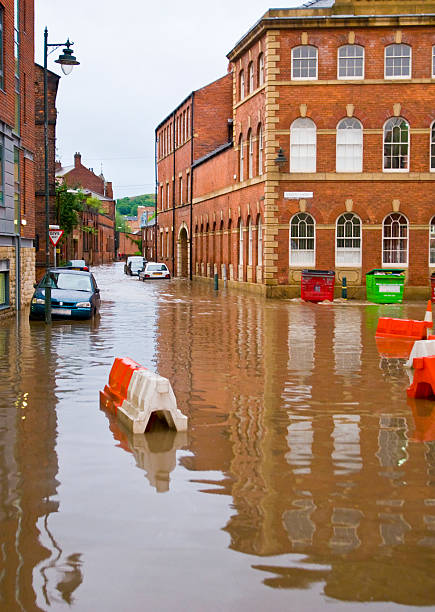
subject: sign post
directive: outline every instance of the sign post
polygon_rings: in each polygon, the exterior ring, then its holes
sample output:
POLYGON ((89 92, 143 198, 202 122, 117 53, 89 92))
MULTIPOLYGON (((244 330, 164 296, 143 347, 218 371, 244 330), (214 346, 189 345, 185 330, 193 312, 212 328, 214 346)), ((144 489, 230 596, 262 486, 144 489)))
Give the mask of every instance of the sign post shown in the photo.
POLYGON ((54 248, 54 267, 56 267, 56 246, 62 236, 64 232, 65 231, 57 228, 55 229, 50 229, 49 232, 49 238, 54 248))

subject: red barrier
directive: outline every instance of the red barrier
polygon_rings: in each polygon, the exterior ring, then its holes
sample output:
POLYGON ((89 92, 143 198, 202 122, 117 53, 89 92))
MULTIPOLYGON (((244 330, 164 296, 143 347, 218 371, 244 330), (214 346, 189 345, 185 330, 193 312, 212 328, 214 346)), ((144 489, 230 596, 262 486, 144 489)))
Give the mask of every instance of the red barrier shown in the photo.
POLYGON ((412 384, 407 390, 408 397, 419 399, 430 398, 435 395, 435 356, 431 356, 429 357, 419 357, 413 359, 414 376, 412 384))
POLYGON ((379 318, 376 333, 376 337, 393 338, 398 338, 416 340, 426 339, 427 333, 427 329, 432 327, 432 323, 425 321, 409 320, 390 318, 379 318))
POLYGON ((127 397, 128 388, 133 372, 137 370, 145 368, 130 358, 115 358, 109 377, 109 383, 105 386, 104 391, 100 392, 100 403, 103 407, 116 414, 118 408, 127 397))
POLYGON ((408 359, 414 345, 415 340, 406 338, 396 338, 377 336, 375 339, 378 352, 381 357, 408 359))

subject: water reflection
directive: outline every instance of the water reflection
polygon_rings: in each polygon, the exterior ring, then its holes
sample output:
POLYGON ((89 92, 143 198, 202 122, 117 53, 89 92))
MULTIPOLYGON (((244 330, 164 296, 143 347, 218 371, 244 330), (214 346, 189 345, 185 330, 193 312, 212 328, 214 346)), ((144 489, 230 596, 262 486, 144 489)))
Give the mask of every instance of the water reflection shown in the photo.
POLYGON ((54 391, 56 362, 52 349, 50 332, 43 327, 30 327, 27 316, 24 312, 22 317, 0 327, 0 368, 2 384, 0 388, 0 549, 1 553, 0 586, 1 599, 9 610, 40 610, 40 602, 34 587, 34 579, 41 583, 44 603, 49 606, 53 601, 53 591, 57 591, 63 600, 71 603, 73 593, 82 580, 77 554, 74 563, 68 556, 64 561, 62 550, 50 528, 50 516, 58 512, 57 487, 58 458, 55 449, 57 433, 56 398, 54 391), (65 580, 68 573, 74 575, 74 579, 65 580), (44 400, 42 406, 40 400, 42 395, 44 400))

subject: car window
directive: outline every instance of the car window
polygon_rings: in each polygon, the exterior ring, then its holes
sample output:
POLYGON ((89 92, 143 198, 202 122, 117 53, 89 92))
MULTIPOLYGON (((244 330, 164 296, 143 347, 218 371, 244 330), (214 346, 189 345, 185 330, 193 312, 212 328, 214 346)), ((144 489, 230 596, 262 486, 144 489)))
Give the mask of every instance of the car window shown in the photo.
POLYGON ((149 271, 167 271, 167 268, 165 264, 148 264, 147 269, 149 271))
POLYGON ((58 273, 50 273, 50 285, 52 288, 72 290, 85 291, 91 292, 92 288, 90 276, 85 275, 81 274, 65 274, 60 272, 58 273))

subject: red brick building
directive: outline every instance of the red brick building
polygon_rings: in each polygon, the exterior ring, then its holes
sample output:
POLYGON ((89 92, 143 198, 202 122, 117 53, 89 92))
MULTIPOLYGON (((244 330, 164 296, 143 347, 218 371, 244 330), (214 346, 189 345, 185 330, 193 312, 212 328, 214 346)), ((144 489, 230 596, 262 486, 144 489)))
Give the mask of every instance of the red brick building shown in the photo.
POLYGON ((35 225, 34 203, 35 199, 34 178, 34 93, 33 89, 34 75, 34 0, 3 0, 0 6, 0 315, 8 314, 21 305, 29 302, 33 291, 35 251, 34 247, 35 225))
POLYGON ((175 275, 209 277, 215 274, 270 296, 298 295, 302 268, 335 269, 337 281, 346 275, 352 296, 364 296, 365 273, 374 268, 405 268, 408 295, 427 297, 429 274, 435 270, 435 106, 435 2, 397 0, 310 0, 298 9, 270 9, 229 52, 230 72, 225 77, 192 94, 156 128, 158 179, 158 245, 160 257, 171 265, 175 275))
POLYGON ((112 183, 107 181, 102 173, 97 176, 92 169, 84 166, 81 162, 81 153, 74 153, 74 165, 62 167, 58 164, 56 170, 56 180, 61 183, 65 183, 69 188, 82 190, 86 198, 99 201, 99 207, 85 204, 84 210, 80 215, 80 221, 79 225, 62 245, 63 259, 84 259, 91 265, 110 263, 115 260, 115 202, 113 198, 112 183))

